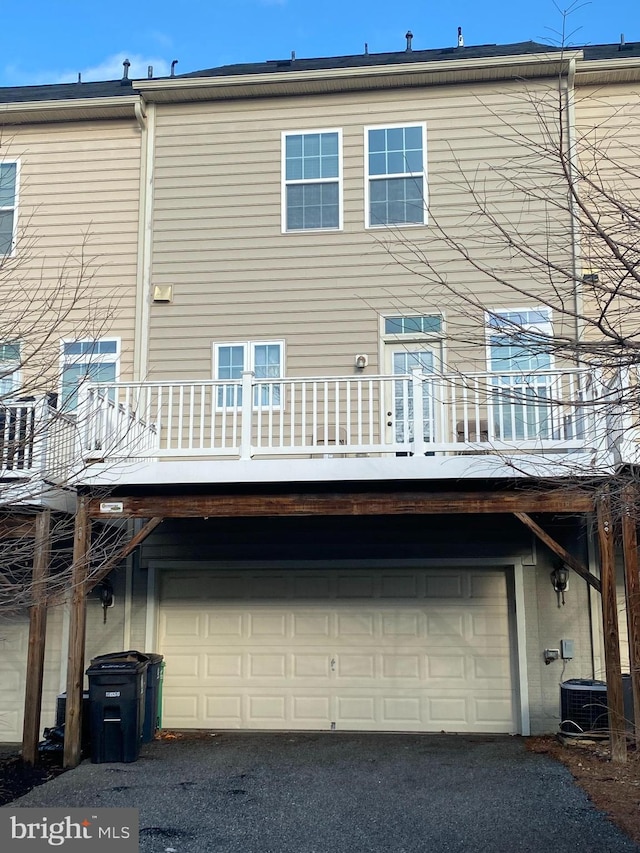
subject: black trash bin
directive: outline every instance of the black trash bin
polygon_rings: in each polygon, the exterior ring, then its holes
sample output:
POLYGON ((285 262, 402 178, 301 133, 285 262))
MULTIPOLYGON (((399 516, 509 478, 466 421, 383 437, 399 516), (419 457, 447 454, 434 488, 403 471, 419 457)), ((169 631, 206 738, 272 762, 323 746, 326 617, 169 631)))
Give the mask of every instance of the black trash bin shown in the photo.
POLYGON ((104 655, 93 659, 86 673, 89 679, 91 759, 93 763, 120 762, 132 762, 138 759, 143 728, 147 661, 146 656, 136 653, 117 653, 112 656, 104 655))
MULTIPOLYGON (((88 751, 90 740, 90 706, 89 693, 86 689, 83 693, 82 713, 81 738, 82 750, 85 754, 88 751)), ((60 727, 65 725, 66 706, 66 692, 58 695, 56 701, 56 711, 55 726, 60 727)))
POLYGON ((160 726, 160 701, 164 664, 162 655, 153 653, 147 653, 148 663, 146 683, 145 709, 142 742, 147 743, 151 742, 160 726))

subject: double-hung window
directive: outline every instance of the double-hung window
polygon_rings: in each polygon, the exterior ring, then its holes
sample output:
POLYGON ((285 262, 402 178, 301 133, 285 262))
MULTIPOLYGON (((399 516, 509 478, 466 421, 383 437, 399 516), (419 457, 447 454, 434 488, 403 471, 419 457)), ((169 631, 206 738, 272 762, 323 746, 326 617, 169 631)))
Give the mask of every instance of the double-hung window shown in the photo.
POLYGON ((13 342, 0 344, 0 397, 5 398, 14 394, 20 389, 20 369, 21 365, 20 342, 13 342))
POLYGON ((102 339, 99 340, 62 341, 62 357, 61 408, 65 411, 72 411, 77 408, 79 391, 82 384, 86 383, 115 382, 117 378, 120 349, 120 339, 102 339))
POLYGON ((494 426, 499 437, 506 440, 534 440, 550 438, 554 429, 550 369, 553 365, 550 344, 553 332, 551 310, 545 307, 525 310, 498 310, 487 314, 486 321, 488 332, 488 355, 489 367, 493 374, 491 385, 496 389, 492 394, 494 426))
POLYGON ((17 220, 18 163, 14 162, 0 162, 0 257, 9 255, 13 252, 17 220))
POLYGON ((323 130, 309 132, 283 133, 282 156, 283 190, 282 215, 282 230, 286 232, 296 231, 342 229, 341 176, 341 132, 337 130, 323 130))
POLYGON ((365 140, 367 204, 366 227, 426 224, 427 210, 426 149, 426 127, 424 123, 403 126, 375 127, 365 129, 365 140))
POLYGON ((284 341, 250 341, 245 342, 215 343, 213 349, 213 360, 214 378, 223 382, 217 389, 216 399, 218 408, 238 407, 242 405, 242 374, 246 371, 253 371, 255 378, 253 406, 279 407, 281 402, 281 385, 271 380, 283 377, 284 341))

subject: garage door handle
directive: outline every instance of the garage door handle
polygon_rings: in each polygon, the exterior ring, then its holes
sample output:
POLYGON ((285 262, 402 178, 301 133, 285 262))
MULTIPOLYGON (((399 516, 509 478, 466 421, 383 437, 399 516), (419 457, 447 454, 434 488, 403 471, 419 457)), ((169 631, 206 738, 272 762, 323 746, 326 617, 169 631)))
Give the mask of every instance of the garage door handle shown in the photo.
POLYGON ((333 658, 332 658, 330 663, 331 669, 331 671, 335 671, 336 665, 336 660, 333 658))

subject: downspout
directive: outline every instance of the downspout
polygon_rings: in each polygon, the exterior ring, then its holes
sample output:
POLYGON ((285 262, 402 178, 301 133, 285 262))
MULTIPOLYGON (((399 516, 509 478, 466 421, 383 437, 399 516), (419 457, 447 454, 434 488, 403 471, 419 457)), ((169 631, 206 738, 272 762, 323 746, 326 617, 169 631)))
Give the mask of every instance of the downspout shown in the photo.
POLYGON ((153 207, 154 149, 155 145, 155 104, 147 104, 146 111, 141 107, 136 113, 142 131, 140 181, 139 194, 140 198, 138 232, 138 247, 137 258, 133 377, 134 381, 142 381, 147 377, 150 304, 151 249, 153 233, 152 223, 153 207))
MULTIPOLYGON (((578 211, 573 193, 569 189, 569 205, 571 224, 571 236, 573 251, 573 286, 575 325, 574 331, 576 344, 576 364, 580 363, 579 345, 582 340, 584 326, 582 318, 583 312, 581 234, 578 211)), ((578 178, 579 171, 576 167, 577 154, 576 145, 575 110, 575 83, 576 61, 573 57, 569 63, 567 77, 565 98, 568 164, 571 187, 575 189, 578 178)))

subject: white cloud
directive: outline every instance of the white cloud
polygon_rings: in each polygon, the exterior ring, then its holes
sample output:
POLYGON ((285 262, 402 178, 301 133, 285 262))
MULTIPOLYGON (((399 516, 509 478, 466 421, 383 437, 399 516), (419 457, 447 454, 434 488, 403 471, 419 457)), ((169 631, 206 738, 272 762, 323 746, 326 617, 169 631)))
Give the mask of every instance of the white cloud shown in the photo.
POLYGON ((15 66, 6 66, 3 75, 4 79, 0 84, 12 86, 38 85, 77 82, 79 72, 83 82, 89 82, 121 79, 123 75, 123 62, 127 57, 131 63, 128 75, 130 79, 140 79, 147 78, 148 66, 153 66, 153 77, 167 76, 170 71, 170 63, 164 59, 122 51, 107 58, 103 61, 93 66, 63 71, 59 69, 49 71, 25 72, 15 66))
POLYGON ((173 46, 173 39, 167 34, 157 30, 149 31, 149 38, 156 42, 159 45, 164 48, 169 48, 173 46))

